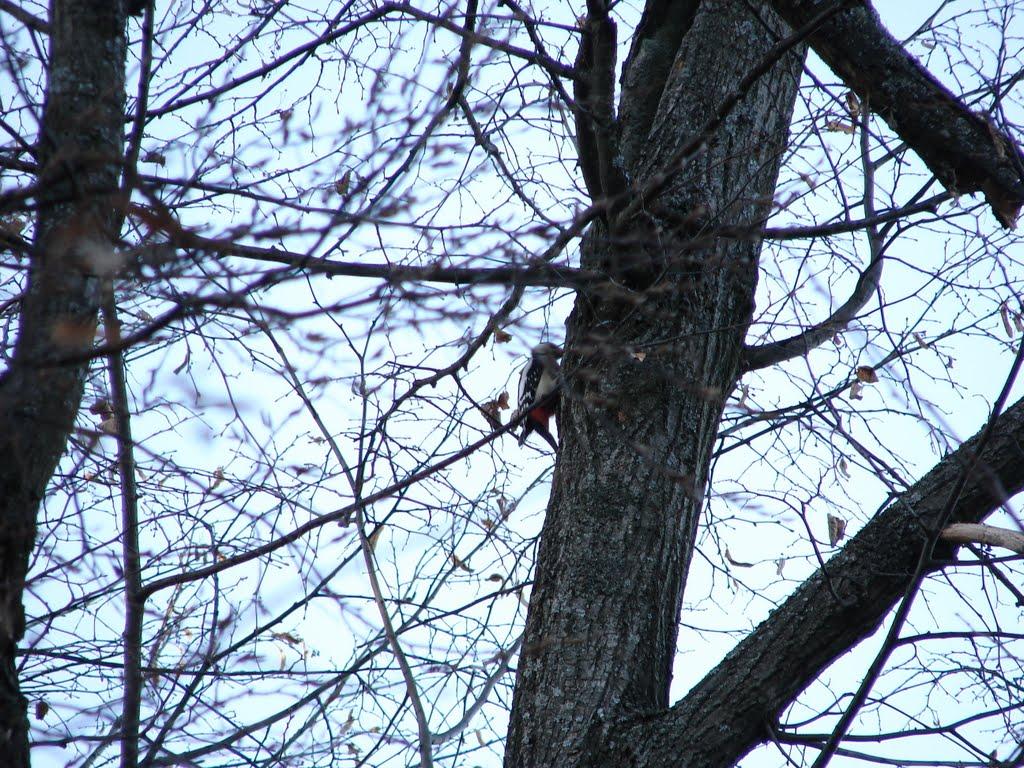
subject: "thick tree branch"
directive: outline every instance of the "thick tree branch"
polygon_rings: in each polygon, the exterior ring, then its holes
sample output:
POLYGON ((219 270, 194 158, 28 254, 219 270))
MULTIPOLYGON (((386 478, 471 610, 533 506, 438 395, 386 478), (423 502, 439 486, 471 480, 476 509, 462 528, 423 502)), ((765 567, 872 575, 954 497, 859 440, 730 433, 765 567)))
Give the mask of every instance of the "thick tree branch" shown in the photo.
POLYGON ((626 178, 622 169, 614 164, 617 157, 617 127, 614 114, 614 85, 616 38, 616 28, 608 13, 608 8, 604 0, 588 0, 586 17, 581 24, 581 41, 575 64, 576 76, 574 83, 575 107, 574 111, 580 167, 591 199, 595 201, 620 195, 626 187, 626 178))
POLYGON ((999 527, 977 523, 957 523, 947 527, 941 532, 940 539, 957 545, 972 544, 981 544, 987 546, 994 546, 1010 550, 1019 554, 1024 554, 1024 536, 1021 532, 999 527))
POLYGON ((36 16, 25 10, 19 5, 10 0, 0 0, 0 11, 9 14, 30 29, 43 34, 50 34, 50 26, 48 22, 36 16))
POLYGON ((672 114, 685 102, 682 113, 690 113, 699 105, 689 106, 697 98, 685 99, 677 98, 660 105, 665 114, 663 132, 650 136, 657 148, 644 158, 649 167, 645 170, 644 184, 635 186, 633 198, 618 219, 625 221, 646 206, 650 206, 654 198, 662 194, 679 176, 679 171, 694 157, 705 149, 709 141, 723 126, 741 103, 756 89, 758 82, 790 52, 799 51, 802 58, 805 42, 825 21, 836 14, 849 0, 837 0, 815 14, 789 35, 776 41, 756 63, 746 68, 742 77, 718 98, 713 97, 714 107, 709 110, 710 115, 696 130, 684 129, 688 118, 672 114), (683 138, 683 142, 665 141, 669 137, 683 138))
POLYGON ((694 0, 648 0, 624 65, 621 80, 622 89, 620 107, 621 141, 620 145, 625 169, 630 173, 634 172, 642 156, 667 80, 681 43, 693 20, 698 3, 694 0))
MULTIPOLYGON (((598 759, 613 759, 605 764, 654 768, 680 766, 679 754, 688 754, 688 765, 710 768, 731 766, 767 737, 765 727, 827 666, 861 640, 875 631, 907 587, 930 529, 939 524, 950 488, 970 461, 981 437, 977 435, 937 464, 928 474, 889 504, 827 564, 828 580, 820 569, 684 698, 662 715, 616 728, 611 735, 609 747, 598 759)), ((997 420, 980 461, 951 513, 951 523, 978 523, 1024 487, 1024 401, 1019 401, 997 420)), ((945 565, 937 558, 925 568, 930 573, 945 565)))
MULTIPOLYGON (((844 711, 815 758, 812 768, 826 768, 886 666, 892 652, 897 646, 911 609, 926 575, 933 570, 934 555, 942 528, 946 527, 969 482, 978 476, 990 480, 987 469, 979 458, 984 454, 991 439, 999 416, 1003 410, 1024 363, 1024 347, 1020 347, 994 406, 991 416, 979 436, 975 438, 973 447, 967 454, 954 482, 942 491, 946 499, 937 514, 930 516, 925 525, 926 539, 919 547, 917 562, 893 614, 883 643, 871 663, 862 675, 860 683, 844 707, 844 711)), ((1001 495, 1001 488, 996 488, 997 495, 1001 495)))
MULTIPOLYGON (((885 29, 868 1, 851 6, 817 28, 808 39, 817 54, 914 150, 947 189, 959 195, 981 191, 1003 227, 1013 227, 1024 199, 1024 158, 1013 139, 998 131, 986 116, 971 111, 917 61, 885 29)), ((802 26, 818 12, 821 4, 805 0, 771 0, 778 13, 793 27, 802 26)))

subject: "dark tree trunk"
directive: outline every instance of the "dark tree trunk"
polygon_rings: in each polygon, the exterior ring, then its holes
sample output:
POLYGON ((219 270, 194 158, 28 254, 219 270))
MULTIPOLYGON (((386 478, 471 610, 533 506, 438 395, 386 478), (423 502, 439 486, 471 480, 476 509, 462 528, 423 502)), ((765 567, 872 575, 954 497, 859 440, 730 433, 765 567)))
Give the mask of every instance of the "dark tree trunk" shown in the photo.
POLYGON ((6 767, 21 768, 29 765, 27 707, 18 685, 15 660, 17 644, 24 634, 23 586, 36 532, 36 515, 45 488, 65 448, 81 399, 88 363, 60 363, 71 355, 81 360, 93 339, 100 289, 98 271, 111 266, 124 119, 125 11, 122 2, 107 0, 53 0, 51 12, 48 83, 38 150, 39 175, 37 200, 39 204, 27 290, 22 300, 21 322, 11 366, 0 380, 0 751, 6 767))
MULTIPOLYGON (((614 35, 603 0, 590 0, 577 65, 577 128, 581 170, 589 192, 608 212, 585 234, 581 266, 608 276, 607 286, 579 293, 568 327, 564 368, 570 395, 562 399, 561 438, 517 676, 505 758, 507 768, 729 766, 767 737, 774 717, 822 668, 874 629, 908 585, 913 564, 922 551, 921 519, 904 511, 905 500, 923 517, 938 507, 959 459, 952 456, 854 540, 829 566, 832 584, 819 572, 679 704, 666 708, 680 607, 722 406, 742 371, 801 355, 823 335, 818 327, 782 343, 744 349, 756 282, 759 238, 716 239, 715 231, 758 233, 770 207, 801 71, 805 38, 908 142, 949 188, 983 191, 1002 224, 1014 221, 1022 199, 1020 150, 1009 139, 995 135, 892 40, 866 2, 648 0, 624 67, 618 116, 610 118, 607 72, 594 71, 613 49, 614 35), (954 141, 939 129, 955 125, 954 141), (937 107, 923 116, 918 102, 937 107)), ((1005 488, 1021 487, 1020 408, 1001 418, 988 459, 1005 488)), ((955 518, 982 519, 1003 500, 982 477, 975 477, 955 518)))
POLYGON ((657 711, 666 707, 680 609, 712 447, 725 398, 736 383, 744 334, 752 313, 759 240, 703 240, 699 248, 694 245, 703 227, 715 224, 757 225, 768 214, 803 61, 799 50, 785 54, 743 97, 700 152, 686 160, 680 173, 671 168, 685 143, 697 134, 787 29, 763 2, 753 14, 744 3, 706 1, 676 25, 680 43, 673 61, 660 60, 657 19, 645 19, 653 35, 635 44, 623 78, 623 102, 636 111, 622 117, 621 146, 637 148, 626 169, 635 187, 667 171, 673 180, 641 209, 592 227, 584 241, 582 267, 603 270, 615 279, 616 288, 580 294, 569 323, 565 367, 572 395, 563 399, 560 427, 563 436, 543 533, 506 754, 506 766, 568 766, 584 762, 610 722, 626 715, 657 711), (667 79, 661 89, 652 84, 652 72, 667 79))

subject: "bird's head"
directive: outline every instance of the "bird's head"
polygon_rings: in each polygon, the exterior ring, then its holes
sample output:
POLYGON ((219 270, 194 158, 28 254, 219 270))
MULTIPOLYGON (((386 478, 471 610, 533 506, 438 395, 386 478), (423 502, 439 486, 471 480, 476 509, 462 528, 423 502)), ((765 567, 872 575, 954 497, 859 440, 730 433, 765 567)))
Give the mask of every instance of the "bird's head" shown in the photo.
POLYGON ((536 345, 532 348, 532 356, 539 359, 558 359, 563 355, 564 351, 560 346, 547 342, 543 342, 536 345))

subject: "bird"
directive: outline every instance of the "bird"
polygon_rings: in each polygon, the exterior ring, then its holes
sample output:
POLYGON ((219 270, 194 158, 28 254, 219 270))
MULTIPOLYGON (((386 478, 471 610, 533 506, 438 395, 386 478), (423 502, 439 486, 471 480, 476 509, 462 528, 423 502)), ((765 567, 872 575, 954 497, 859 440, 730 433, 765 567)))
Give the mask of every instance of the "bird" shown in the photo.
POLYGON ((523 445, 531 432, 536 432, 550 444, 553 450, 557 451, 558 445, 548 427, 551 416, 556 412, 559 403, 560 371, 558 360, 563 354, 563 349, 552 343, 542 342, 532 348, 528 362, 524 366, 520 375, 518 397, 518 406, 513 418, 521 418, 525 414, 522 432, 518 439, 519 444, 523 445))

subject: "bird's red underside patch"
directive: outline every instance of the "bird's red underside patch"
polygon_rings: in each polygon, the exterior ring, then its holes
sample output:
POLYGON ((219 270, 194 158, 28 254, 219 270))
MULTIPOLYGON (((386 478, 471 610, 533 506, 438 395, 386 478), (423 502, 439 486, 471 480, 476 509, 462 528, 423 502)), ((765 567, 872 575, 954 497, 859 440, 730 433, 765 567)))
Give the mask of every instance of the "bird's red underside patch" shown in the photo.
POLYGON ((546 428, 548 425, 549 419, 551 415, 551 411, 545 408, 537 407, 531 410, 529 415, 532 420, 541 424, 546 428))

